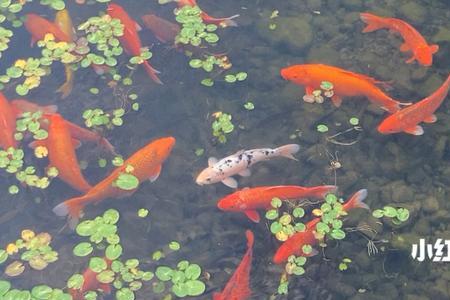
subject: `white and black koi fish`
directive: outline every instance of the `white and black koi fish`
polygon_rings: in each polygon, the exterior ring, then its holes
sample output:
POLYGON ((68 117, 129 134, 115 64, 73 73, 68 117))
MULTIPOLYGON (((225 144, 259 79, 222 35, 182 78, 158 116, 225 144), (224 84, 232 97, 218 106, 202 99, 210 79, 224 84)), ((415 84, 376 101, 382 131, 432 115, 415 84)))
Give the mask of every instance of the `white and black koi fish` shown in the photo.
POLYGON ((203 185, 221 182, 232 188, 237 188, 238 185, 236 180, 230 176, 238 174, 246 177, 251 175, 249 167, 258 162, 268 160, 272 158, 281 156, 295 160, 298 160, 292 155, 299 151, 300 147, 298 144, 289 144, 274 149, 268 148, 245 150, 241 150, 232 155, 224 158, 219 161, 215 158, 212 157, 208 159, 208 167, 201 172, 196 179, 196 184, 203 185))

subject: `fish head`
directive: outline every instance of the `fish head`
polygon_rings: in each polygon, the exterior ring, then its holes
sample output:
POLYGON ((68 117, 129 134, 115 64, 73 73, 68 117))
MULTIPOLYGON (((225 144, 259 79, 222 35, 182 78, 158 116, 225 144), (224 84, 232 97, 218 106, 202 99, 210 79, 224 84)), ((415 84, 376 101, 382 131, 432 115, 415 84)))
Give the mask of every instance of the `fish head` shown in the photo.
POLYGON ((164 137, 157 140, 153 142, 154 148, 156 152, 156 157, 161 158, 159 159, 164 160, 168 157, 172 150, 176 142, 175 138, 171 136, 167 137, 164 137))
POLYGON ((107 7, 107 13, 111 15, 111 14, 116 15, 122 14, 124 11, 124 9, 119 5, 114 3, 110 3, 107 7))
POLYGON ((419 63, 425 66, 431 66, 433 58, 432 59, 433 52, 430 46, 426 45, 422 45, 424 46, 419 46, 415 51, 415 56, 419 63))
POLYGON ((382 134, 389 134, 396 133, 402 131, 399 127, 399 123, 395 115, 391 115, 382 121, 377 128, 378 132, 382 134))
POLYGON ((302 85, 307 84, 308 79, 308 75, 307 68, 303 65, 294 65, 281 69, 280 73, 283 78, 283 79, 295 82, 295 83, 302 84, 302 85))
POLYGON ((220 209, 224 211, 241 211, 244 209, 240 200, 239 193, 240 192, 236 192, 222 198, 218 201, 217 206, 220 209))
POLYGON ((216 183, 222 180, 223 179, 220 179, 217 173, 214 169, 213 167, 208 167, 201 171, 200 173, 197 177, 196 179, 196 183, 199 185, 205 185, 209 184, 216 183))

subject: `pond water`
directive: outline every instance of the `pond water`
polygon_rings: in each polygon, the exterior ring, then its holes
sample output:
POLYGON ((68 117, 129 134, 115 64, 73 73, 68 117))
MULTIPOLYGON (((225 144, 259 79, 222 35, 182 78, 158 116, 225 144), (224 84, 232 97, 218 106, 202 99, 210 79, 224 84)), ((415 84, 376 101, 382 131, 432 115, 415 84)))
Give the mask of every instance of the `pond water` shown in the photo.
MULTIPOLYGON (((133 85, 124 87, 121 92, 137 94, 140 108, 137 112, 130 110, 123 118, 124 124, 104 133, 118 152, 127 157, 154 139, 165 136, 176 137, 176 145, 155 182, 144 182, 134 194, 120 199, 106 199, 98 204, 85 207, 85 219, 93 219, 111 207, 120 212, 119 230, 125 258, 139 257, 143 269, 153 270, 158 265, 176 266, 178 261, 185 259, 202 267, 206 292, 194 299, 211 299, 213 292, 221 291, 246 251, 245 229, 250 229, 256 234, 250 280, 253 299, 399 299, 418 300, 450 298, 450 272, 446 262, 418 261, 411 257, 412 245, 422 238, 433 244, 438 239, 450 239, 449 179, 450 175, 450 105, 445 100, 437 112, 438 122, 424 125, 424 136, 415 136, 407 134, 381 135, 376 127, 387 114, 363 97, 345 98, 338 109, 327 98, 322 105, 303 102, 304 88, 280 78, 280 69, 293 64, 318 63, 333 65, 389 82, 388 95, 403 102, 416 102, 435 91, 447 79, 450 63, 450 2, 446 0, 423 1, 393 0, 311 0, 221 1, 199 0, 199 6, 213 16, 241 15, 235 19, 239 26, 216 30, 220 38, 217 46, 209 49, 213 53, 226 53, 233 65, 230 70, 211 73, 216 82, 210 88, 199 83, 212 75, 200 69, 192 69, 184 52, 158 41, 150 31, 145 29, 139 32, 143 46, 151 46, 151 63, 159 72, 164 85, 153 84, 141 67, 133 73, 133 85), (411 217, 397 226, 387 218, 375 219, 370 211, 356 210, 345 217, 344 228, 348 229, 345 240, 332 241, 314 257, 308 258, 303 276, 290 276, 288 295, 276 295, 284 266, 273 264, 272 257, 280 244, 269 231, 270 222, 262 216, 261 223, 252 223, 244 214, 219 211, 216 205, 217 200, 234 191, 221 183, 201 186, 194 183, 198 173, 207 167, 208 157, 222 158, 244 149, 275 147, 292 143, 300 144, 297 161, 280 158, 254 165, 250 177, 236 177, 241 188, 265 185, 297 185, 308 186, 336 184, 343 199, 363 188, 368 190, 367 204, 374 210, 388 206, 408 208, 411 217), (399 51, 402 38, 385 30, 361 34, 364 25, 358 14, 367 11, 378 15, 400 18, 412 24, 430 44, 438 44, 440 49, 433 57, 433 65, 429 67, 404 63, 409 55, 399 51), (223 145, 213 137, 211 125, 216 112, 231 114, 234 128, 223 145), (175 240, 181 244, 181 249, 158 262, 152 261, 152 252, 167 248, 168 243, 175 240), (245 72, 249 75, 243 82, 226 83, 223 75, 245 72), (352 259, 346 271, 340 271, 338 267, 344 257, 352 259), (148 218, 138 218, 137 212, 141 207, 150 210, 148 218), (328 126, 328 132, 320 133, 316 127, 321 124, 328 126), (352 118, 359 118, 357 130, 348 121, 352 118), (369 254, 368 245, 375 245, 379 252, 369 254), (255 105, 252 111, 243 106, 249 101, 255 105), (373 231, 357 230, 369 226, 373 231)), ((80 194, 56 178, 45 190, 22 187, 17 195, 8 195, 8 186, 18 183, 13 176, 1 171, 0 246, 4 247, 18 238, 23 229, 51 233, 53 246, 60 258, 42 271, 28 270, 13 279, 0 275, 19 289, 29 289, 39 283, 63 289, 69 277, 84 270, 89 260, 85 257, 73 257, 72 248, 83 239, 65 226, 65 220, 54 215, 52 208, 57 204, 80 194)), ((90 108, 101 108, 108 111, 122 106, 123 95, 114 95, 106 79, 87 69, 76 71, 74 89, 69 97, 62 99, 54 92, 63 81, 64 69, 56 62, 51 75, 43 79, 40 86, 25 96, 42 105, 56 104, 60 114, 71 121, 83 126, 82 112, 90 108), (88 90, 97 87, 101 92, 95 96, 88 90)), ((90 183, 97 183, 115 168, 110 164, 105 168, 98 167, 98 159, 105 158, 109 161, 114 158, 91 144, 85 144, 76 151, 78 159, 89 165, 82 172, 90 183)), ((22 28, 15 29, 10 46, 0 61, 1 75, 18 58, 39 56, 41 50, 29 47, 29 34, 22 28)), ((174 3, 161 5, 154 1, 118 1, 135 20, 151 12, 173 22, 174 3)), ((65 1, 75 26, 105 9, 105 4, 81 5, 65 1)), ((35 12, 49 19, 54 19, 54 11, 32 1, 18 15, 35 12)), ((165 294, 154 294, 151 283, 146 283, 136 294, 136 299, 162 299, 165 294)), ((19 98, 8 84, 4 92, 8 99, 19 98)), ((48 163, 32 158, 28 161, 43 170, 48 163)), ((115 299, 114 294, 103 299, 115 299)))

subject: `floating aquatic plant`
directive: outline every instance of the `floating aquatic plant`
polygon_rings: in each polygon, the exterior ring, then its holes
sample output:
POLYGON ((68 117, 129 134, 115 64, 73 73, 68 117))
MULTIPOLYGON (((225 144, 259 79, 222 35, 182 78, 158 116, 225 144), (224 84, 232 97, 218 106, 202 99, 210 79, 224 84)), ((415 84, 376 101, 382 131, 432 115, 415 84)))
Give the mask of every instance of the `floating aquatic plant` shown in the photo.
POLYGON ((299 207, 295 207, 291 213, 287 212, 280 213, 283 202, 278 198, 273 198, 271 202, 271 206, 272 208, 267 211, 265 215, 266 219, 271 220, 270 229, 271 233, 280 241, 285 241, 296 232, 300 232, 305 230, 305 224, 297 220, 301 219, 305 214, 304 208, 299 207))
POLYGON ((214 114, 215 119, 212 124, 213 136, 217 138, 220 143, 226 143, 227 139, 225 135, 230 133, 234 130, 234 126, 232 122, 231 123, 232 115, 221 112, 218 112, 214 114))
POLYGON ((197 6, 193 6, 187 5, 175 11, 176 21, 181 24, 182 28, 175 38, 175 43, 178 44, 191 45, 197 47, 201 45, 203 41, 210 44, 214 44, 218 42, 219 38, 217 34, 213 33, 218 29, 217 25, 211 24, 205 24, 201 17, 202 10, 197 6))
POLYGON ((373 211, 372 215, 376 218, 382 218, 384 217, 391 218, 393 223, 396 225, 398 225, 402 223, 407 221, 409 218, 410 214, 408 209, 402 207, 398 208, 395 208, 391 206, 384 206, 383 209, 377 209, 373 211))
POLYGON ((329 238, 340 240, 345 238, 345 233, 342 229, 343 222, 338 218, 347 214, 343 208, 342 204, 338 198, 333 194, 328 194, 325 198, 325 203, 321 205, 320 209, 314 213, 321 218, 321 221, 316 224, 316 238, 320 240, 326 236, 329 238))
POLYGON ((120 126, 124 123, 122 118, 125 113, 125 109, 121 108, 113 110, 111 114, 105 112, 99 108, 94 109, 88 109, 84 111, 82 116, 85 122, 86 127, 91 128, 96 128, 105 127, 108 129, 112 129, 116 126, 120 126))
POLYGON ((40 4, 49 6, 50 7, 55 10, 63 10, 65 7, 65 2, 62 0, 40 0, 40 4))

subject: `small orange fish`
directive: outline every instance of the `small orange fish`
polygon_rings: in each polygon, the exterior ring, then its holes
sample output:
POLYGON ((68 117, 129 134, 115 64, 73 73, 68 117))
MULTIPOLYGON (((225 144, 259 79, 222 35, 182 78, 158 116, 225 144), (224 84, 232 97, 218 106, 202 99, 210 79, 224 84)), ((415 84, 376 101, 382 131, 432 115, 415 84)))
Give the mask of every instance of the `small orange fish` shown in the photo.
POLYGON ((252 260, 253 253, 254 235, 252 231, 248 230, 246 231, 247 245, 247 250, 240 263, 226 285, 222 292, 219 293, 217 292, 213 294, 213 300, 244 300, 248 299, 251 295, 250 282, 250 275, 252 260))
POLYGON ((150 30, 160 42, 165 43, 174 43, 176 37, 181 30, 179 25, 157 16, 153 14, 145 14, 141 18, 146 28, 150 30))
POLYGON ((140 183, 147 179, 153 182, 159 177, 163 163, 169 155, 176 141, 174 137, 166 137, 155 140, 139 150, 126 160, 123 165, 117 168, 106 178, 93 187, 85 195, 70 199, 56 206, 52 211, 59 216, 69 216, 69 225, 74 228, 80 217, 85 206, 92 203, 97 203, 106 198, 119 198, 133 194, 137 189, 126 191, 115 186, 115 182, 121 174, 126 173, 126 169, 131 167, 132 169, 129 173, 137 177, 140 183))
POLYGON ((11 147, 16 148, 18 144, 14 137, 16 129, 16 113, 14 109, 9 102, 5 96, 0 91, 0 148, 6 150, 11 147))
POLYGON ((58 178, 70 185, 73 188, 81 192, 87 192, 93 187, 86 181, 81 172, 78 161, 76 156, 75 149, 79 143, 79 141, 73 139, 66 123, 60 114, 53 114, 51 115, 46 115, 49 121, 48 132, 48 137, 46 140, 33 142, 29 145, 34 148, 38 146, 44 146, 48 149, 50 165, 52 167, 56 167, 58 171, 58 178))
MULTIPOLYGON (((82 274, 83 278, 83 284, 81 289, 69 289, 70 294, 74 300, 84 300, 84 294, 89 291, 96 291, 100 289, 106 294, 111 294, 111 288, 110 284, 104 283, 99 282, 96 277, 98 274, 88 267, 82 274)), ((109 268, 112 262, 106 258, 104 258, 109 268)))
POLYGON ((434 113, 440 106, 448 94, 450 87, 450 74, 445 82, 431 95, 414 104, 399 111, 385 118, 378 127, 378 131, 383 134, 389 134, 403 132, 415 135, 422 135, 424 132, 423 127, 417 124, 422 122, 429 123, 433 123, 437 121, 437 117, 434 113))
POLYGON ((425 66, 432 66, 433 55, 439 50, 439 46, 434 44, 432 45, 428 45, 425 39, 413 26, 402 20, 394 18, 386 18, 367 13, 360 13, 360 19, 368 25, 363 30, 363 32, 370 32, 385 28, 400 34, 404 40, 404 43, 400 46, 400 51, 405 52, 412 51, 412 57, 407 60, 406 63, 412 63, 415 59, 421 64, 425 66))
POLYGON ((298 200, 308 198, 324 198, 327 194, 336 192, 338 187, 331 185, 327 185, 325 186, 306 187, 298 186, 264 186, 252 188, 246 188, 235 192, 219 200, 217 204, 218 208, 224 211, 244 212, 251 221, 260 222, 260 217, 256 209, 267 209, 271 208, 271 200, 276 197, 286 201, 293 200, 298 200))
MULTIPOLYGON (((222 18, 216 18, 209 15, 206 12, 202 11, 201 15, 202 19, 204 22, 214 24, 222 27, 235 26, 233 27, 238 26, 236 22, 232 19, 239 17, 239 14, 234 15, 230 17, 222 18)), ((185 6, 198 6, 196 0, 174 0, 172 1, 177 2, 179 8, 181 8, 185 6)))
POLYGON ((312 95, 312 91, 320 89, 321 82, 327 81, 332 83, 334 94, 331 99, 334 105, 338 107, 341 105, 342 97, 347 97, 364 96, 374 103, 380 106, 391 113, 400 110, 400 105, 408 105, 411 103, 401 103, 393 99, 387 95, 375 85, 384 83, 368 76, 356 73, 335 67, 321 64, 305 64, 303 65, 295 65, 281 69, 281 75, 285 80, 289 80, 299 85, 305 86, 307 95, 312 95))
POLYGON ((43 40, 46 34, 50 32, 54 36, 56 41, 60 41, 69 43, 71 41, 70 37, 66 34, 55 24, 40 16, 36 14, 31 13, 26 15, 25 26, 27 30, 32 36, 31 45, 32 45, 39 40, 43 40))
MULTIPOLYGON (((315 231, 317 223, 322 219, 320 218, 315 218, 307 223, 305 231, 298 232, 293 235, 280 246, 276 252, 273 258, 273 262, 277 264, 281 264, 287 260, 289 256, 294 255, 311 256, 317 254, 317 250, 313 249, 313 252, 308 254, 303 253, 302 249, 303 245, 315 245, 318 241, 315 235, 315 231)), ((367 189, 361 189, 352 196, 343 206, 343 210, 347 212, 355 208, 359 208, 370 209, 363 201, 367 196, 367 189)))
MULTIPOLYGON (((121 44, 129 55, 135 56, 139 56, 141 53, 141 47, 142 49, 141 41, 137 32, 140 27, 137 22, 130 17, 127 13, 120 5, 116 4, 109 4, 107 10, 107 14, 113 18, 119 19, 124 26, 124 30, 123 34, 119 39, 121 44)), ((146 59, 142 64, 147 73, 152 80, 158 84, 162 84, 162 82, 157 75, 157 74, 161 73, 152 67, 146 59)))

